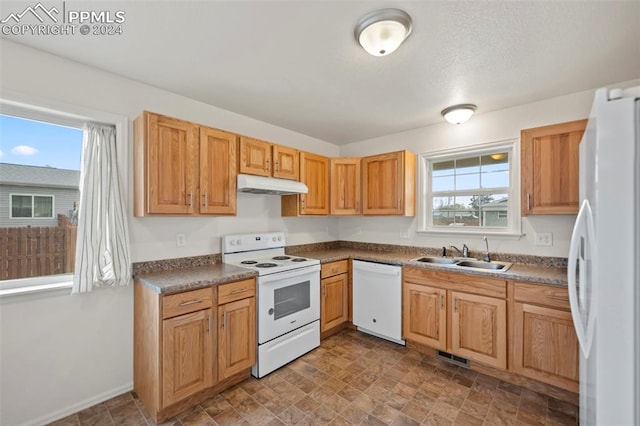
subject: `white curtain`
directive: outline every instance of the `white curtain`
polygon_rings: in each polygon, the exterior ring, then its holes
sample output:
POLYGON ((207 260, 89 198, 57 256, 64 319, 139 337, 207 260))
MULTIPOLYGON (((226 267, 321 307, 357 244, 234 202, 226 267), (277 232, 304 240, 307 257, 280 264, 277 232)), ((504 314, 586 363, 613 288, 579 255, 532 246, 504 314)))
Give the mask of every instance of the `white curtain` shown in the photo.
POLYGON ((90 292, 95 287, 129 285, 132 280, 128 230, 125 201, 121 191, 116 152, 116 127, 91 123, 87 123, 84 128, 81 172, 80 177, 80 199, 78 215, 78 226, 75 269, 72 293, 90 292))

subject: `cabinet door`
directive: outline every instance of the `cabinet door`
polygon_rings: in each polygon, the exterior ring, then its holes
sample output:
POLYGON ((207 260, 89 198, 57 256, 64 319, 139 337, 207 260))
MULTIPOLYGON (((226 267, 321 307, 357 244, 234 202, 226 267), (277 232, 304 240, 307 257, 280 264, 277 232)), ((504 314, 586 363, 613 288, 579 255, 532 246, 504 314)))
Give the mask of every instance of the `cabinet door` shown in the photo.
POLYGON ((360 214, 360 201, 361 187, 360 183, 361 173, 361 158, 333 158, 330 162, 330 215, 356 215, 360 214))
POLYGON ((236 135, 211 128, 201 127, 200 132, 200 213, 207 214, 236 214, 237 139, 236 135))
POLYGON ((525 376, 563 388, 572 392, 578 392, 579 366, 578 344, 570 312, 551 308, 515 302, 514 307, 514 357, 512 366, 514 371, 525 376))
POLYGON ((274 163, 273 166, 273 177, 295 180, 299 180, 299 155, 297 150, 295 149, 278 145, 272 145, 272 154, 274 163))
POLYGON ((242 136, 240 138, 240 162, 239 173, 266 176, 271 176, 271 143, 248 137, 242 136))
POLYGON ((213 334, 215 329, 213 312, 212 308, 163 320, 162 383, 162 406, 166 407, 213 385, 214 379, 214 367, 213 358, 215 353, 213 349, 214 341, 213 334))
POLYGON ((348 320, 348 274, 342 274, 321 280, 321 290, 322 294, 321 301, 321 332, 325 331, 342 324, 348 320))
POLYGON ((490 297, 474 295, 458 292, 450 292, 452 308, 451 321, 451 351, 456 354, 497 368, 506 369, 506 301, 490 297))
POLYGON ((155 114, 145 113, 147 118, 147 153, 146 162, 147 186, 146 191, 147 213, 158 214, 190 214, 195 211, 196 183, 198 166, 197 162, 198 126, 191 123, 155 114))
POLYGON ((256 325, 255 298, 251 297, 219 306, 218 311, 219 330, 218 335, 218 373, 221 380, 247 369, 254 365, 256 360, 256 325))
POLYGON ((362 158, 362 211, 363 215, 400 215, 413 216, 415 212, 415 155, 406 151, 390 153, 362 158))
POLYGON ((327 157, 304 152, 300 152, 300 181, 306 184, 308 188, 308 194, 300 194, 300 214, 305 215, 324 215, 328 214, 329 210, 328 204, 329 200, 328 181, 329 177, 329 162, 327 157))
POLYGON ((437 349, 446 350, 446 290, 427 286, 410 283, 404 283, 403 290, 403 334, 405 339, 430 346, 437 349))
POLYGON ((535 214, 576 214, 578 209, 579 195, 579 145, 586 126, 586 120, 571 122, 531 129, 521 131, 522 195, 522 215, 535 214))

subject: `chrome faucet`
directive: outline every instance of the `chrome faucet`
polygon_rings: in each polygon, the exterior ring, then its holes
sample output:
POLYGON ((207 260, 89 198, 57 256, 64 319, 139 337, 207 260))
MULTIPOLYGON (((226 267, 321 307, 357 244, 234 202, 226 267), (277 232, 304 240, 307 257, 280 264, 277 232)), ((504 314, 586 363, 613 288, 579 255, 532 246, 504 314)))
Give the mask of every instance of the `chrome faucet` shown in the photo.
POLYGON ((462 251, 455 246, 454 245, 450 245, 449 247, 455 249, 460 256, 465 257, 465 258, 469 256, 469 250, 467 245, 465 244, 463 244, 463 246, 462 251))
POLYGON ((488 240, 486 236, 484 236, 483 239, 485 243, 486 247, 486 251, 483 260, 486 262, 491 262, 491 261, 488 244, 488 240))

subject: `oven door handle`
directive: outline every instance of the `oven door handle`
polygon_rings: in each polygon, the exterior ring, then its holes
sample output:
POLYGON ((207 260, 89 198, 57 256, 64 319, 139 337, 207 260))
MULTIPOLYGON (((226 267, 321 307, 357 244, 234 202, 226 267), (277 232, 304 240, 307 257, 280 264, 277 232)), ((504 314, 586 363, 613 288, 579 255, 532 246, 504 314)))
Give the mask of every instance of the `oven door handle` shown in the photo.
POLYGON ((281 272, 264 276, 259 276, 259 284, 280 281, 290 278, 301 277, 305 275, 311 275, 320 271, 320 265, 314 265, 310 267, 306 267, 284 272, 281 272))

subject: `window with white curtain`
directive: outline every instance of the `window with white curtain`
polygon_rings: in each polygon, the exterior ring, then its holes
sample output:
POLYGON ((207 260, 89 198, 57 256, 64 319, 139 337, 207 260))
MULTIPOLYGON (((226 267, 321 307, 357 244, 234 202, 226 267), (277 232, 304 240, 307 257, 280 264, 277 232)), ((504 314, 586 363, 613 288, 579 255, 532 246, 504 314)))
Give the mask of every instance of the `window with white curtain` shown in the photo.
POLYGON ((518 162, 516 158, 516 141, 503 142, 454 150, 419 154, 419 231, 449 233, 520 234, 520 220, 518 196, 518 162))
POLYGON ((83 117, 36 107, 28 107, 0 99, 0 122, 3 130, 0 134, 0 197, 6 208, 0 208, 0 244, 17 253, 0 250, 0 296, 72 286, 75 281, 74 292, 91 291, 92 287, 130 284, 131 279, 128 232, 126 220, 125 197, 117 166, 126 162, 126 154, 116 154, 116 134, 122 135, 126 125, 126 118, 102 114, 118 123, 119 132, 114 125, 94 123, 83 117), (83 201, 80 190, 84 185, 86 195, 83 201), (91 217, 83 217, 83 207, 91 217), (34 188, 33 192, 23 191, 30 186, 34 188), (115 236, 110 230, 117 230, 115 236), (37 218, 45 221, 33 221, 37 218))

